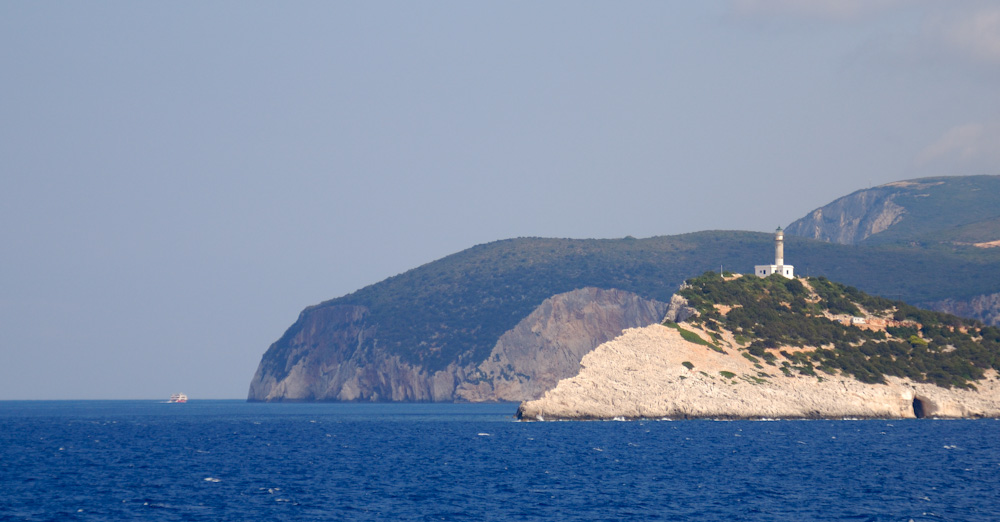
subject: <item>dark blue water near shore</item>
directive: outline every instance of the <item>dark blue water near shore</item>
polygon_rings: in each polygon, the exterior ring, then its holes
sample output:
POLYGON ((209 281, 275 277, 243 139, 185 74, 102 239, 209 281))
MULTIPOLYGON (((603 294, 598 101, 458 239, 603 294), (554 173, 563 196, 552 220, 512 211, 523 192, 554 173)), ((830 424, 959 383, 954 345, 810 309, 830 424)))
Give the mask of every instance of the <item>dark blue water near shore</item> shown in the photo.
POLYGON ((352 404, 248 404, 236 401, 194 401, 181 406, 142 401, 0 402, 0 520, 602 520, 625 519, 700 520, 1000 520, 1000 421, 961 421, 575 422, 517 423, 512 418, 516 405, 352 404))

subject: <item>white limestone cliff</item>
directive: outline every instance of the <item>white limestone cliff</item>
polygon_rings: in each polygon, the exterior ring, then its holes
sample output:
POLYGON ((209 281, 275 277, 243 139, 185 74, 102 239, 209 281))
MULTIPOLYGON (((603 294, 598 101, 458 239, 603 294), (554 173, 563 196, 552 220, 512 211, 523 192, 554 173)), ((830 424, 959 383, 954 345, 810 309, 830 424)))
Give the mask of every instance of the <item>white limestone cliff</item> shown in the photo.
MULTIPOLYGON (((584 357, 580 374, 563 380, 537 400, 522 402, 517 413, 523 420, 672 418, 760 419, 771 418, 903 418, 926 417, 957 418, 1000 417, 1000 378, 993 370, 975 384, 977 390, 950 389, 888 376, 886 384, 865 384, 848 376, 819 373, 819 377, 783 374, 778 367, 752 362, 730 347, 721 354, 711 348, 683 340, 678 330, 660 325, 629 329, 617 338, 602 345, 584 357)), ((707 340, 708 334, 684 324, 707 340)), ((733 338, 724 336, 724 342, 735 347, 733 338)))

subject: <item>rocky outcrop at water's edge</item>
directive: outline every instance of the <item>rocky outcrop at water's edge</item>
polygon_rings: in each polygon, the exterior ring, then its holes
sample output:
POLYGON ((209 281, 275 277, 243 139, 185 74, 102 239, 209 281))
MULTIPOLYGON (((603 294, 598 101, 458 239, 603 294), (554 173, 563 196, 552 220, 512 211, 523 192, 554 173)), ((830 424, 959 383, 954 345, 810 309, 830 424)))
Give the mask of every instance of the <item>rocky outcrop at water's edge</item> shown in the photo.
POLYGON ((367 308, 359 306, 339 305, 310 309, 304 312, 294 326, 265 354, 251 383, 248 399, 252 401, 307 401, 324 400, 347 401, 400 401, 407 400, 422 401, 451 400, 457 376, 462 374, 458 368, 429 373, 390 354, 377 345, 377 325, 369 324, 367 308))
MULTIPOLYGON (((976 389, 946 388, 889 376, 886 384, 865 384, 847 376, 819 375, 786 375, 773 366, 760 366, 730 349, 720 352, 684 340, 678 330, 658 325, 631 329, 585 356, 580 374, 564 380, 538 400, 522 402, 517 415, 524 420, 657 419, 712 418, 718 419, 817 418, 905 418, 926 417, 959 418, 1000 417, 1000 380, 995 370, 988 371, 985 378, 975 382, 976 389)), ((708 332, 692 329, 707 340, 708 332)))

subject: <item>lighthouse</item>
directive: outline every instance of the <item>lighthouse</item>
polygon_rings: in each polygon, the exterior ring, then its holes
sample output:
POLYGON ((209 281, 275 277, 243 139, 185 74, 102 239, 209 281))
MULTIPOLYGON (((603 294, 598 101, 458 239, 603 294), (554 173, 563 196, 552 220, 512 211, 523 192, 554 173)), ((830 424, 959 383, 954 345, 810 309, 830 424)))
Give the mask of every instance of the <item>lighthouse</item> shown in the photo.
POLYGON ((776 273, 780 274, 788 279, 794 278, 794 266, 784 264, 783 247, 783 231, 781 227, 778 227, 775 233, 775 257, 774 264, 768 265, 755 265, 755 274, 759 277, 764 278, 776 273))

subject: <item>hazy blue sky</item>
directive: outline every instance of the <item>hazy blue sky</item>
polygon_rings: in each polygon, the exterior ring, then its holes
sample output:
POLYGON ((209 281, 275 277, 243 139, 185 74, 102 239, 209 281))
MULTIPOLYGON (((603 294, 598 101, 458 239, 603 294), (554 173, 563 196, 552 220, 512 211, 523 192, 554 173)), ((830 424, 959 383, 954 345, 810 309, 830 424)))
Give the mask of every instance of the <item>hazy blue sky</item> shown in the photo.
POLYGON ((709 229, 773 230, 842 195, 873 185, 925 175, 1000 174, 1000 3, 975 1, 807 0, 659 1, 645 2, 2 2, 0 13, 0 399, 161 398, 182 390, 195 398, 243 398, 261 356, 305 308, 479 243, 520 236, 591 237, 653 236, 709 229))

